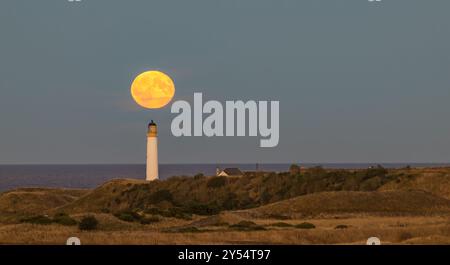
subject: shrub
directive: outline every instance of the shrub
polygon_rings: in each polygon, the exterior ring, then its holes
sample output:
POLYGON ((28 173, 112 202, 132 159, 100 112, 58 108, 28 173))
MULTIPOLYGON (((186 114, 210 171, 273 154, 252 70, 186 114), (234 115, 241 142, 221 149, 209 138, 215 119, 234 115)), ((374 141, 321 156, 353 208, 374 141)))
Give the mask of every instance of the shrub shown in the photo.
POLYGON ((171 217, 180 219, 191 220, 192 218, 192 214, 188 212, 187 213, 188 209, 185 209, 177 207, 172 207, 167 210, 163 210, 156 208, 149 208, 144 210, 144 213, 152 215, 158 215, 166 217, 171 217))
POLYGON ((294 226, 288 223, 282 222, 276 222, 278 223, 274 223, 269 226, 280 227, 290 227, 294 226))
POLYGON ((269 213, 268 218, 273 219, 282 220, 286 220, 290 219, 290 217, 285 215, 275 214, 270 214, 269 213))
POLYGON ((358 188, 362 191, 374 191, 378 189, 383 183, 381 178, 379 177, 373 177, 369 179, 368 179, 360 184, 360 188, 358 188))
POLYGON ((376 165, 378 166, 372 168, 368 168, 365 172, 363 179, 364 180, 377 176, 384 177, 388 172, 385 168, 380 165, 376 165))
POLYGON ((266 204, 270 203, 270 202, 272 198, 272 194, 270 194, 270 193, 266 188, 261 194, 260 196, 260 200, 261 204, 266 204))
POLYGON ((205 177, 204 174, 200 173, 199 173, 195 175, 194 178, 196 180, 201 179, 205 177))
POLYGON ((144 213, 148 214, 157 215, 161 215, 163 214, 163 210, 162 212, 159 208, 151 207, 153 208, 148 208, 144 210, 144 213))
POLYGON ((149 200, 150 202, 155 204, 158 203, 165 201, 171 202, 173 201, 173 197, 172 193, 168 190, 162 189, 164 190, 159 190, 153 193, 149 196, 149 200))
POLYGON ((119 213, 115 215, 117 218, 123 221, 128 222, 134 222, 135 220, 133 216, 131 214, 127 213, 119 213))
POLYGON ((101 211, 103 213, 110 213, 110 210, 107 208, 102 208, 101 211))
POLYGON ((241 222, 229 226, 229 228, 241 231, 253 231, 264 230, 266 229, 262 226, 258 225, 255 223, 251 221, 241 221, 241 222))
POLYGON ((192 219, 192 214, 184 211, 180 208, 169 208, 169 210, 161 214, 166 217, 171 217, 175 218, 188 220, 192 219))
POLYGON ((208 188, 219 188, 225 186, 227 181, 227 178, 223 176, 218 176, 216 177, 212 177, 212 178, 208 180, 207 185, 208 188))
POLYGON ((239 223, 232 225, 236 227, 239 226, 253 226, 257 224, 251 221, 247 221, 243 220, 245 221, 240 221, 239 223))
POLYGON ((214 215, 220 213, 220 207, 215 204, 212 203, 206 204, 192 202, 187 208, 186 211, 188 211, 190 213, 200 215, 214 215))
POLYGON ((122 212, 116 213, 115 216, 119 219, 123 221, 129 222, 140 221, 142 217, 142 216, 135 212, 131 211, 124 211, 122 212))
POLYGON ((64 213, 57 213, 53 219, 53 222, 66 226, 73 226, 77 224, 77 222, 76 220, 72 218, 68 215, 64 213))
POLYGON ((313 229, 317 227, 314 224, 306 222, 301 223, 294 226, 297 228, 302 229, 313 229))
POLYGON ((40 215, 39 215, 31 217, 22 219, 21 222, 35 224, 44 225, 48 225, 52 223, 53 221, 48 216, 40 215))
POLYGON ((150 216, 152 217, 145 217, 140 220, 140 223, 144 225, 153 223, 158 222, 161 220, 159 217, 155 216, 150 216))
POLYGON ((197 227, 191 226, 185 226, 181 227, 174 227, 162 230, 164 231, 162 232, 171 233, 193 233, 202 232, 197 227))
POLYGON ((194 227, 183 227, 178 229, 177 228, 177 232, 184 233, 189 233, 200 232, 200 230, 198 228, 194 227))
POLYGON ((334 228, 337 229, 346 229, 349 227, 346 225, 338 225, 334 228))
POLYGON ((403 241, 413 238, 413 235, 409 232, 402 232, 399 236, 399 241, 403 241))
POLYGON ((310 173, 313 178, 317 178, 319 179, 327 176, 327 173, 325 169, 321 166, 315 166, 309 170, 310 173))
POLYGON ((97 229, 98 223, 99 223, 97 219, 93 216, 86 216, 85 218, 84 216, 79 224, 79 229, 82 230, 93 230, 97 229))

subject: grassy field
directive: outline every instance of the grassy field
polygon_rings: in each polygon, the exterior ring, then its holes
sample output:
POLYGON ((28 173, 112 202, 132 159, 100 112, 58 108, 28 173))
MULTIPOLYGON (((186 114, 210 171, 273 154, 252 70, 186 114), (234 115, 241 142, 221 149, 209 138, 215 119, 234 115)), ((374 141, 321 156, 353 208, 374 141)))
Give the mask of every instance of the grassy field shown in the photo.
POLYGON ((175 178, 165 181, 148 182, 133 180, 113 180, 93 190, 42 189, 38 188, 18 189, 0 194, 0 244, 64 244, 69 237, 75 236, 80 238, 83 244, 364 244, 369 237, 379 237, 383 244, 450 244, 450 168, 431 169, 359 170, 326 170, 315 168, 308 171, 293 175, 288 173, 247 175, 238 179, 225 179, 213 177, 175 178), (85 216, 93 216, 99 222, 95 229, 87 231, 80 230, 79 225, 85 216))
MULTIPOLYGON (((5 244, 64 244, 68 237, 75 236, 79 237, 83 244, 364 244, 369 237, 376 236, 380 238, 383 244, 450 244, 450 219, 446 217, 353 217, 355 218, 331 219, 324 219, 290 220, 285 222, 293 226, 284 227, 279 227, 280 220, 266 219, 258 220, 254 223, 262 226, 266 230, 252 231, 240 231, 231 229, 225 226, 208 226, 202 227, 196 232, 165 232, 164 227, 168 225, 156 226, 141 225, 137 226, 125 224, 114 229, 107 226, 92 232, 81 232, 77 228, 58 225, 46 225, 16 224, 4 225, 0 227, 0 243, 5 244), (308 221, 315 225, 315 229, 300 229, 293 225, 308 221), (346 229, 335 229, 339 226, 346 226, 346 229)), ((175 221, 170 224, 176 226, 185 224, 175 221)), ((103 217, 99 219, 106 221, 103 217)))

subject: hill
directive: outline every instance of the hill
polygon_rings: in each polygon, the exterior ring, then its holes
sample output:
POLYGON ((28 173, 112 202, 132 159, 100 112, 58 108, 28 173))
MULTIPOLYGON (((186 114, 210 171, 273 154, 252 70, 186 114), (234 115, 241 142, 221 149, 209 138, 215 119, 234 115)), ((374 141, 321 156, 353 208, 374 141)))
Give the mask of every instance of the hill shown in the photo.
POLYGON ((53 212, 66 212, 73 213, 96 212, 117 212, 123 209, 128 208, 126 203, 120 206, 119 198, 124 191, 128 190, 136 185, 148 183, 144 181, 131 179, 118 179, 107 182, 95 189, 85 193, 76 200, 60 205, 53 210, 53 212))
POLYGON ((380 191, 397 190, 421 190, 426 191, 438 196, 445 198, 450 199, 450 174, 449 170, 443 169, 414 169, 416 170, 411 170, 399 175, 397 179, 394 181, 389 182, 379 188, 380 191))
POLYGON ((14 220, 27 215, 40 214, 51 209, 65 205, 74 201, 86 194, 88 190, 64 189, 55 189, 33 188, 23 188, 5 192, 0 194, 0 221, 14 220))
MULTIPOLYGON (((320 167, 315 167, 294 174, 286 172, 278 173, 268 172, 250 173, 240 178, 210 177, 199 175, 195 177, 174 177, 167 180, 147 182, 142 180, 120 179, 110 181, 93 190, 37 189, 20 189, 0 194, 0 213, 4 216, 24 216, 44 213, 53 215, 59 212, 70 214, 93 213, 102 213, 119 214, 123 211, 180 218, 189 218, 193 215, 215 215, 221 212, 251 209, 272 209, 270 205, 294 198, 292 207, 299 204, 297 213, 304 215, 328 214, 340 212, 352 212, 361 213, 365 211, 372 213, 378 212, 419 213, 427 213, 431 211, 446 211, 447 200, 450 196, 450 168, 432 169, 385 169, 381 167, 359 170, 327 170, 320 167)), ((273 208, 274 215, 283 213, 273 208)), ((294 208, 285 208, 293 213, 294 208)))
POLYGON ((117 180, 111 181, 94 190, 80 199, 60 208, 72 212, 106 212, 115 213, 122 210, 145 211, 157 212, 161 210, 175 211, 179 213, 206 215, 216 214, 221 211, 253 208, 275 202, 317 192, 330 191, 373 191, 398 177, 395 172, 391 173, 381 167, 363 170, 326 170, 320 167, 315 167, 296 174, 267 172, 245 174, 243 177, 230 178, 224 177, 207 177, 200 175, 193 177, 173 177, 167 180, 150 182, 131 180, 117 180))
POLYGON ((242 215, 247 215, 256 218, 278 217, 283 218, 305 218, 339 216, 343 216, 351 214, 365 215, 384 215, 388 216, 411 215, 419 215, 423 216, 437 214, 450 214, 450 201, 425 192, 419 191, 356 192, 342 191, 340 192, 323 192, 306 195, 248 210, 242 211, 237 211, 242 215))

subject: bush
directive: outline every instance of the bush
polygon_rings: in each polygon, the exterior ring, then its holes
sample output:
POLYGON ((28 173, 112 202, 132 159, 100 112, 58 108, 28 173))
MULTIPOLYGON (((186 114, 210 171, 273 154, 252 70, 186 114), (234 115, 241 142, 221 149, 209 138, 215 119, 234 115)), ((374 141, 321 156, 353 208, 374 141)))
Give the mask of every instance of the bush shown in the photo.
POLYGON ((52 223, 53 221, 48 216, 38 215, 39 216, 35 216, 27 218, 22 219, 21 222, 26 223, 36 224, 43 225, 48 225, 52 223))
POLYGON ((165 212, 162 213, 162 215, 166 217, 170 217, 187 220, 191 220, 192 218, 192 214, 184 211, 180 208, 169 208, 169 210, 165 212))
POLYGON ((85 218, 84 216, 79 224, 79 229, 82 230, 93 230, 97 229, 98 223, 99 223, 97 219, 93 216, 86 216, 85 218))
POLYGON ((253 231, 264 230, 266 229, 262 226, 258 225, 255 223, 251 221, 241 221, 241 222, 229 226, 229 228, 241 231, 253 231))
POLYGON ((162 232, 171 233, 193 233, 202 232, 197 227, 191 226, 185 226, 181 227, 174 227, 162 230, 164 231, 162 232))
POLYGON ((363 180, 365 180, 374 177, 378 176, 381 177, 385 177, 388 172, 385 168, 380 165, 375 166, 377 167, 370 168, 365 171, 365 175, 363 176, 363 180))
POLYGON ((413 236, 410 232, 402 232, 399 236, 399 241, 403 241, 408 240, 414 237, 413 236))
POLYGON ((142 216, 135 212, 131 211, 124 211, 122 212, 116 213, 115 216, 119 219, 123 221, 129 222, 140 221, 142 217, 142 216))
POLYGON ((161 221, 162 220, 158 217, 156 216, 153 216, 149 217, 145 217, 140 220, 140 223, 144 225, 154 223, 161 221))
POLYGON ((134 222, 135 220, 133 216, 131 214, 127 213, 121 213, 114 215, 119 219, 126 222, 134 222))
POLYGON ((53 222, 66 226, 72 226, 77 225, 77 221, 76 220, 72 218, 68 215, 64 213, 57 213, 53 219, 53 222))
POLYGON ((290 227, 294 226, 288 223, 282 222, 276 222, 278 223, 274 223, 269 226, 280 227, 290 227))
POLYGON ((338 225, 334 228, 337 229, 346 229, 349 227, 346 225, 338 225))
POLYGON ((216 177, 212 177, 212 178, 208 180, 207 185, 208 188, 219 188, 225 186, 227 181, 227 178, 223 176, 218 176, 216 177))
POLYGON ((206 204, 192 202, 187 208, 186 211, 188 211, 190 213, 200 215, 214 215, 220 213, 220 207, 215 204, 212 203, 206 204))
POLYGON ((151 194, 149 198, 149 201, 154 204, 159 203, 165 201, 171 202, 173 201, 173 197, 172 193, 168 190, 162 189, 164 190, 159 190, 151 194))
POLYGON ((277 214, 270 214, 269 213, 268 218, 272 219, 283 220, 287 220, 292 219, 289 216, 277 214))
POLYGON ((148 214, 157 215, 163 215, 163 211, 158 208, 152 207, 153 208, 148 208, 144 210, 144 213, 148 214))
POLYGON ((301 223, 294 226, 297 228, 302 229, 313 229, 317 227, 314 224, 306 222, 301 223))
POLYGON ((188 209, 184 209, 177 207, 172 207, 174 208, 170 208, 167 210, 163 210, 156 208, 149 208, 144 210, 144 213, 152 215, 158 215, 166 217, 171 217, 180 219, 191 220, 192 218, 192 214, 185 211, 188 211, 188 209))
POLYGON ((195 175, 194 178, 196 180, 202 179, 206 176, 203 175, 205 174, 199 173, 195 175))

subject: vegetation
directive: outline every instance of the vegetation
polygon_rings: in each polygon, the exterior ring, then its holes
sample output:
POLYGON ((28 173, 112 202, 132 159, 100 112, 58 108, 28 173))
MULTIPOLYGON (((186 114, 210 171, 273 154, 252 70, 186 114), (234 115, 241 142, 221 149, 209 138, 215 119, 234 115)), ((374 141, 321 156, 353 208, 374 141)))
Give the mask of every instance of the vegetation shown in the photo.
MULTIPOLYGON (((291 165, 290 172, 274 173, 249 173, 240 178, 230 178, 218 176, 206 177, 199 175, 195 178, 179 177, 173 177, 168 180, 132 185, 116 195, 106 207, 113 211, 115 206, 123 208, 125 203, 127 209, 135 209, 141 211, 149 211, 149 209, 156 209, 153 214, 170 217, 176 217, 189 218, 192 214, 201 215, 214 215, 225 210, 247 209, 307 194, 328 191, 371 191, 376 190, 385 184, 400 177, 399 174, 392 173, 380 166, 363 170, 327 170, 321 167, 310 168, 300 171, 299 165, 291 165)), ((132 220, 133 216, 122 216, 122 218, 132 220)))
POLYGON ((150 217, 145 217, 141 218, 140 223, 144 225, 160 222, 162 220, 159 217, 155 216, 148 216, 150 217))
POLYGON ((67 234, 75 228, 62 226, 78 224, 81 230, 99 229, 91 234, 85 231, 84 244, 287 244, 320 244, 363 243, 374 234, 373 223, 377 223, 376 236, 386 242, 411 244, 450 243, 450 227, 448 220, 450 213, 450 168, 416 168, 386 169, 378 166, 369 169, 353 170, 327 169, 320 167, 292 171, 278 173, 258 172, 248 173, 240 178, 227 178, 220 183, 222 178, 202 176, 191 177, 173 177, 168 180, 148 182, 136 180, 113 180, 91 191, 36 189, 20 189, 0 194, 0 244, 21 244, 34 241, 39 244, 59 244, 67 239, 67 234), (85 221, 88 214, 92 214, 95 221, 85 221), (85 216, 81 222, 73 216, 85 216), (305 219, 312 223, 302 223, 305 219))
POLYGON ((301 169, 300 166, 299 166, 296 164, 292 164, 289 169, 289 173, 292 175, 297 175, 301 173, 301 169))
POLYGON ((282 222, 276 222, 278 223, 274 223, 269 226, 280 227, 290 227, 294 226, 288 223, 282 222))
POLYGON ((53 222, 66 226, 73 226, 77 225, 77 221, 65 213, 57 213, 53 219, 53 222))
POLYGON ((64 213, 59 213, 54 216, 54 218, 51 218, 45 215, 38 215, 22 219, 21 222, 42 225, 49 225, 53 223, 54 223, 66 226, 72 226, 77 224, 77 221, 72 218, 68 215, 64 213))
POLYGON ((34 216, 22 219, 21 222, 26 223, 36 224, 43 225, 49 225, 54 221, 47 216, 39 215, 36 216, 34 216))
POLYGON ((186 226, 182 227, 176 227, 164 230, 164 232, 175 233, 197 233, 202 231, 197 228, 198 227, 190 226, 186 226))
POLYGON ((97 227, 99 223, 97 219, 93 216, 85 216, 87 217, 83 217, 79 224, 79 229, 82 230, 87 230, 85 231, 93 230, 97 229, 97 227))
POLYGON ((258 225, 255 223, 251 221, 241 221, 241 222, 229 226, 229 228, 236 230, 243 231, 255 231, 264 230, 266 229, 262 226, 258 225))
POLYGON ((164 189, 160 190, 159 190, 153 193, 149 196, 148 201, 153 204, 155 204, 166 201, 168 202, 172 202, 173 201, 173 197, 172 193, 168 190, 164 189))
POLYGON ((294 226, 297 228, 302 229, 313 229, 317 227, 314 224, 306 222, 301 223, 294 226))
POLYGON ((115 214, 116 217, 121 220, 127 222, 138 222, 145 225, 145 224, 149 224, 153 223, 158 222, 161 220, 159 217, 152 215, 149 216, 145 214, 146 213, 142 214, 132 211, 128 210, 127 211, 123 211, 115 214))
POLYGON ((227 182, 227 177, 223 176, 216 176, 218 177, 213 177, 208 180, 207 185, 208 188, 219 188, 225 186, 227 182))
POLYGON ((140 221, 142 218, 143 217, 139 214, 135 212, 131 211, 127 210, 129 211, 125 211, 117 213, 115 215, 117 218, 123 221, 130 222, 140 221))
POLYGON ((154 207, 143 210, 145 214, 158 215, 165 217, 183 219, 187 220, 191 220, 192 218, 192 214, 184 211, 180 208, 174 207, 167 209, 162 209, 154 207))

